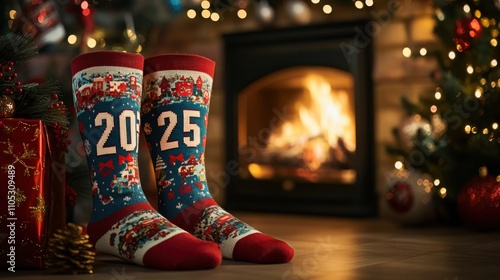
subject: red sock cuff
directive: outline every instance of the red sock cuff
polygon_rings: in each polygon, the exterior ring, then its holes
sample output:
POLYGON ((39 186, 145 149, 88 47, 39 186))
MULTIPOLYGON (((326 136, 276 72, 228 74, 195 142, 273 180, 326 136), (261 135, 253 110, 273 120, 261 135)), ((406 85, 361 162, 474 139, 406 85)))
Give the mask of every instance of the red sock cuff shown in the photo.
POLYGON ((73 59, 71 64, 72 70, 72 75, 74 75, 80 71, 84 69, 96 66, 116 66, 132 68, 143 70, 144 57, 139 54, 115 51, 96 51, 79 55, 73 59))
POLYGON ((158 55, 147 58, 144 63, 144 75, 146 75, 153 72, 167 70, 191 70, 203 72, 209 75, 213 78, 214 74, 215 66, 215 62, 205 57, 197 55, 191 54, 161 54, 163 55, 158 55))

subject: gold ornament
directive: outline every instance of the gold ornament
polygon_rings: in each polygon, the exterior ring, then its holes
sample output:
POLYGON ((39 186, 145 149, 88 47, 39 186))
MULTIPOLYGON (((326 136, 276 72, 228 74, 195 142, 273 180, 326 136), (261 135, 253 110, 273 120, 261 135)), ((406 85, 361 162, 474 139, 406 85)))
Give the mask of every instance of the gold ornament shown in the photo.
POLYGON ((9 118, 13 116, 15 111, 15 102, 9 96, 5 95, 1 95, 0 98, 0 118, 9 118))
POLYGON ((47 250, 47 258, 45 264, 49 271, 53 273, 89 274, 93 272, 93 265, 95 261, 95 252, 87 234, 82 234, 82 227, 71 223, 69 223, 62 229, 58 229, 56 233, 49 240, 47 250))

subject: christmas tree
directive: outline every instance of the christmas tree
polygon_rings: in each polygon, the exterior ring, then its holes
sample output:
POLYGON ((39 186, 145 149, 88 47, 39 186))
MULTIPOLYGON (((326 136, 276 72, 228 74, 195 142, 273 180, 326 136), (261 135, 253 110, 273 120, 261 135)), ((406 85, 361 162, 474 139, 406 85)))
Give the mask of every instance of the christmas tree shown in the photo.
POLYGON ((435 0, 435 32, 441 42, 437 57, 440 68, 436 75, 436 89, 433 98, 420 98, 419 102, 413 104, 403 99, 403 104, 411 120, 405 131, 401 127, 394 130, 400 146, 387 148, 389 153, 396 156, 407 169, 415 169, 429 174, 436 180, 432 189, 438 205, 452 222, 457 219, 457 197, 461 189, 467 181, 478 176, 478 170, 482 167, 486 167, 490 173, 496 176, 500 175, 500 70, 498 65, 500 54, 498 46, 500 22, 500 0, 435 0))

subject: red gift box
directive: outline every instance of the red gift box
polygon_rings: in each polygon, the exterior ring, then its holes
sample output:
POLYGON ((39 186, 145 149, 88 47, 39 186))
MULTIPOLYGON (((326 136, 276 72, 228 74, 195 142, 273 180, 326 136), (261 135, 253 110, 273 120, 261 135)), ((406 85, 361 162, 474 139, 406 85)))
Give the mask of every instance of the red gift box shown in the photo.
POLYGON ((0 190, 0 266, 12 271, 22 268, 43 268, 44 254, 47 242, 54 232, 65 225, 65 182, 64 153, 56 148, 55 144, 54 133, 39 120, 29 119, 0 119, 0 186, 0 190))

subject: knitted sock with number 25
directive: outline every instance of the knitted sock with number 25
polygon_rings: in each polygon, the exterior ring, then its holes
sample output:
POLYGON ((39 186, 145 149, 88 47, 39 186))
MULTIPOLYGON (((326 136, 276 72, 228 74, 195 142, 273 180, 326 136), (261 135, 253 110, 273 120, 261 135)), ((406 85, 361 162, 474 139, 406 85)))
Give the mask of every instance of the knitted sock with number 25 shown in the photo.
POLYGON ((93 187, 93 211, 88 227, 88 233, 97 251, 114 255, 139 265, 167 270, 182 269, 202 269, 217 267, 221 261, 220 248, 215 244, 200 240, 170 222, 156 211, 147 201, 141 188, 137 163, 138 139, 140 124, 140 102, 142 86, 142 70, 144 58, 140 55, 120 52, 102 51, 80 55, 72 61, 73 87, 80 131, 85 149, 93 187))
POLYGON ((212 199, 206 180, 204 157, 209 106, 215 63, 207 58, 194 55, 172 54, 147 58, 145 62, 144 91, 144 98, 142 110, 143 128, 155 167, 159 198, 159 211, 172 222, 203 240, 212 241, 220 245, 223 258, 260 263, 281 263, 290 261, 295 253, 289 245, 282 241, 261 233, 224 210, 212 199))

